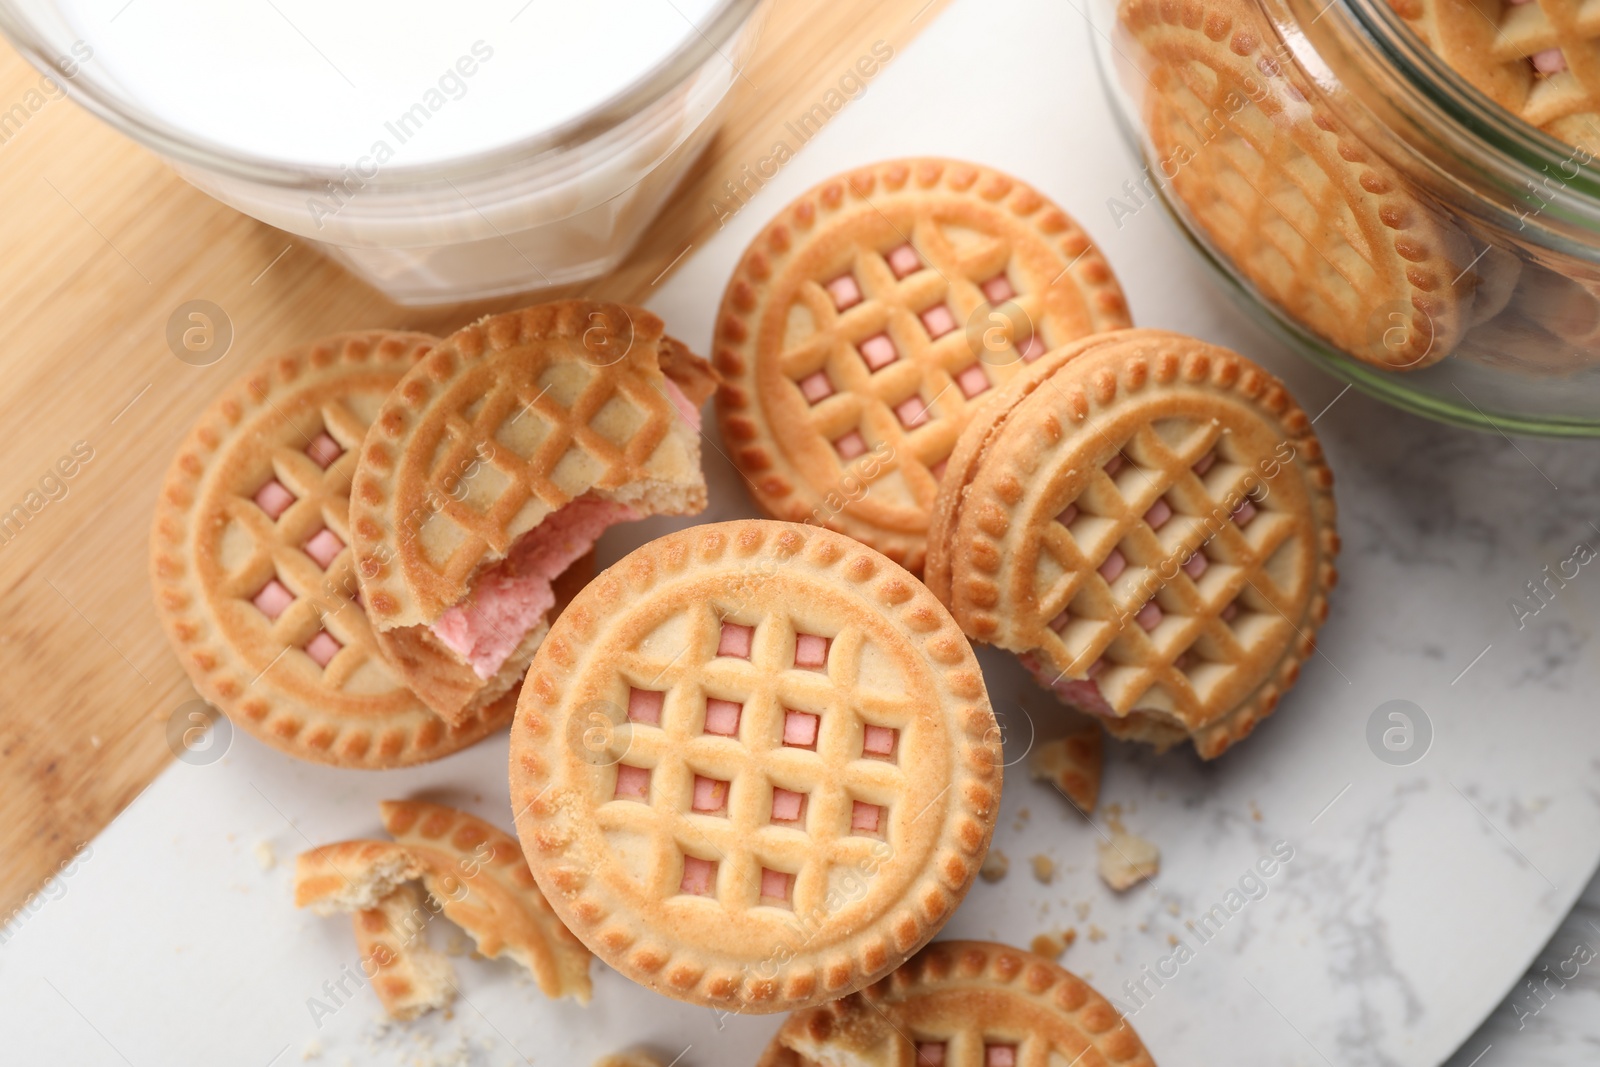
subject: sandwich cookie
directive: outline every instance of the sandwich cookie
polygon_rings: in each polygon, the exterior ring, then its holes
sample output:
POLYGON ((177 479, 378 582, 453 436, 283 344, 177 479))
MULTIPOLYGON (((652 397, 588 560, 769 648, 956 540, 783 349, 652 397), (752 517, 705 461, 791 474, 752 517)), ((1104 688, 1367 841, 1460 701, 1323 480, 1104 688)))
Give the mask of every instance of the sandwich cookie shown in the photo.
POLYGON ((934 943, 886 979, 841 1000, 791 1015, 771 1042, 757 1067, 1053 1067, 1057 1065, 1154 1067, 1154 1061, 1133 1028, 1106 999, 1080 979, 1042 956, 991 942, 947 941, 934 943))
POLYGON ((363 437, 391 389, 438 341, 423 334, 372 331, 340 334, 262 362, 212 404, 178 451, 159 496, 151 534, 151 578, 158 614, 175 651, 198 692, 249 733, 294 756, 345 767, 391 767, 437 759, 479 739, 510 718, 515 700, 490 703, 448 724, 417 698, 381 652, 358 594, 347 518, 351 479, 363 437))
POLYGON ((394 841, 351 840, 314 849, 298 856, 295 879, 295 904, 323 915, 350 910, 364 971, 391 1017, 406 1019, 452 1001, 457 985, 449 962, 429 946, 425 928, 439 913, 468 933, 484 958, 510 957, 531 972, 543 994, 554 999, 569 996, 586 1005, 590 997, 589 953, 558 920, 536 886, 515 839, 475 816, 441 805, 411 801, 385 801, 381 806, 383 824, 394 841))
POLYGON ((572 300, 489 317, 446 338, 405 376, 378 414, 355 471, 350 527, 360 587, 381 644, 408 685, 447 722, 467 722, 518 684, 548 626, 560 579, 610 525, 655 514, 687 515, 704 509, 707 494, 700 466, 699 408, 715 386, 709 365, 664 333, 661 320, 640 308, 572 300))
MULTIPOLYGON (((1180 5, 1163 0, 1121 0, 1118 29, 1142 74, 1133 91, 1143 98, 1144 123, 1153 148, 1152 170, 1210 246, 1266 300, 1353 357, 1388 370, 1426 367, 1450 354, 1460 341, 1477 298, 1479 251, 1455 225, 1410 190, 1402 176, 1366 147, 1331 111, 1317 103, 1320 94, 1296 66, 1289 49, 1253 0, 1198 0, 1180 5)), ((1484 298, 1492 300, 1499 290, 1491 285, 1484 298)))
POLYGON ((893 160, 825 181, 790 204, 752 241, 728 285, 718 319, 714 360, 725 380, 716 404, 722 434, 759 507, 776 518, 836 528, 916 572, 922 567, 929 512, 945 460, 972 412, 1041 353, 1085 334, 1130 325, 1124 297, 1102 254, 1072 219, 1034 189, 993 169, 944 159, 893 160))
POLYGON ((928 582, 968 635, 1021 654, 1023 664, 1070 706, 1098 717, 1112 734, 1167 746, 1188 738, 1205 759, 1218 755, 1271 712, 1311 651, 1337 576, 1332 477, 1306 415, 1273 376, 1234 353, 1175 333, 1131 329, 1087 339, 1051 355, 1005 391, 966 432, 954 455, 935 512, 928 582))
POLYGON ((511 745, 511 789, 519 836, 535 876, 560 918, 606 963, 649 989, 689 1002, 753 1014, 790 1010, 841 996, 886 975, 937 933, 967 892, 987 850, 998 808, 1002 773, 998 730, 972 648, 943 607, 914 577, 873 550, 832 531, 761 519, 696 526, 645 545, 603 573, 577 597, 538 651, 523 689, 511 745))

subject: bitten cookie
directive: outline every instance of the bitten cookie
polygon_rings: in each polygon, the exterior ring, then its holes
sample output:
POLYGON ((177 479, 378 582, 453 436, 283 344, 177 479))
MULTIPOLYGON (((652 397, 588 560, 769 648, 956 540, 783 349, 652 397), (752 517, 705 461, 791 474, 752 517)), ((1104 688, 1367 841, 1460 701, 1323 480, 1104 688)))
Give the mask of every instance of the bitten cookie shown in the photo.
POLYGON ((372 331, 337 335, 263 361, 212 404, 180 448, 160 493, 151 533, 151 579, 159 617, 195 689, 240 727, 293 756, 345 767, 391 767, 437 759, 479 739, 511 718, 514 694, 447 723, 418 699, 382 653, 357 592, 348 511, 350 484, 361 442, 390 389, 439 342, 422 334, 372 331))
POLYGON ((1167 746, 1189 738, 1204 758, 1217 756, 1272 711, 1312 650, 1337 573, 1332 478, 1308 419, 1275 377, 1235 353, 1175 333, 1131 329, 1088 339, 1059 351, 1010 387, 962 437, 936 507, 928 582, 970 636, 1021 654, 1024 665, 1069 705, 1100 718, 1111 733, 1167 746))
POLYGON ((948 941, 933 943, 888 978, 839 1001, 793 1014, 772 1040, 757 1067, 1050 1067, 1073 1064, 1155 1067, 1135 1030, 1102 995, 1062 967, 1033 953, 990 942, 948 941))
POLYGON ((753 241, 728 284, 718 320, 713 359, 726 380, 716 400, 720 430, 759 507, 774 517, 843 531, 916 572, 922 568, 929 514, 943 465, 964 425, 993 392, 1046 350, 1087 334, 1129 325, 1125 299, 1102 254, 1072 219, 1031 187, 998 171, 951 159, 892 160, 827 180, 788 205, 753 241))
POLYGON ((760 519, 696 526, 645 545, 596 578, 556 623, 530 668, 512 738, 510 769, 517 830, 535 877, 561 918, 606 963, 649 989, 689 1002, 753 1014, 789 1010, 835 998, 884 976, 935 935, 967 893, 990 841, 1002 788, 999 734, 973 650, 948 614, 913 576, 874 551, 832 531, 760 519))
POLYGON ((381 644, 407 684, 447 722, 468 721, 519 683, 548 625, 564 577, 609 525, 655 514, 694 514, 705 507, 706 489, 700 466, 699 408, 714 386, 710 366, 665 334, 662 320, 639 308, 572 300, 489 317, 443 340, 405 376, 378 414, 355 471, 350 523, 360 588, 381 644))

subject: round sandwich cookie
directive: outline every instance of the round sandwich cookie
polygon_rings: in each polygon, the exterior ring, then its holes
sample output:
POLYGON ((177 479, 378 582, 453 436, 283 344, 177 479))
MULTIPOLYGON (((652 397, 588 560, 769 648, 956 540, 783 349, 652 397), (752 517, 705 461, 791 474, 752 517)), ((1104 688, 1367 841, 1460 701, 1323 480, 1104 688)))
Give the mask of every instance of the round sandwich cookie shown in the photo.
POLYGON ((948 613, 915 577, 870 548, 826 529, 762 519, 697 526, 646 544, 603 573, 577 597, 538 651, 522 691, 510 751, 511 792, 518 833, 535 878, 563 922, 606 963, 649 989, 688 1002, 752 1014, 792 1010, 844 995, 889 973, 936 934, 968 891, 987 850, 998 810, 1002 771, 999 733, 974 652, 948 613))
POLYGON ((1260 295, 1351 356, 1390 371, 1424 368, 1451 353, 1461 340, 1478 299, 1496 300, 1504 290, 1480 271, 1479 249, 1326 107, 1254 0, 1121 0, 1118 19, 1126 50, 1143 76, 1135 80, 1153 153, 1152 178, 1171 194, 1207 241, 1260 295))
POLYGON ((973 412, 1041 353, 1084 335, 1130 325, 1124 296, 1102 254, 1073 219, 1027 184, 989 168, 941 158, 892 160, 825 181, 787 206, 751 243, 729 282, 718 319, 713 360, 725 379, 716 403, 721 432, 758 505, 772 517, 836 528, 916 572, 922 568, 930 510, 945 460, 973 412))
POLYGON ((261 362, 213 403, 180 447, 159 496, 151 534, 151 578, 157 610, 170 641, 197 691, 239 726, 290 755, 339 766, 381 769, 436 759, 473 742, 509 720, 515 704, 510 697, 448 724, 418 699, 382 653, 358 595, 348 519, 348 497, 360 443, 392 388, 439 341, 423 334, 370 331, 337 335, 261 362))
POLYGON ((661 319, 637 307, 570 300, 488 317, 443 340, 404 377, 379 413, 355 471, 350 524, 361 592, 385 652, 414 691, 449 723, 467 721, 519 683, 550 621, 561 580, 608 526, 657 514, 688 515, 704 509, 707 493, 700 465, 700 407, 715 386, 710 366, 665 334, 661 319))
POLYGON ((758 1067, 1062 1067, 1154 1067, 1154 1061, 1133 1028, 1110 1002, 1073 974, 1041 956, 997 943, 953 940, 932 944, 887 978, 839 1001, 795 1013, 785 1022, 758 1063, 758 1067))
POLYGON ((1188 738, 1202 757, 1213 758, 1250 732, 1294 682, 1326 614, 1338 547, 1331 473, 1306 415, 1272 375, 1233 352, 1174 333, 1140 328, 1087 339, 1048 356, 1025 378, 1013 383, 962 437, 935 510, 929 583, 969 636, 1021 654, 1024 665, 1069 705, 1098 717, 1110 732, 1165 747, 1188 738))

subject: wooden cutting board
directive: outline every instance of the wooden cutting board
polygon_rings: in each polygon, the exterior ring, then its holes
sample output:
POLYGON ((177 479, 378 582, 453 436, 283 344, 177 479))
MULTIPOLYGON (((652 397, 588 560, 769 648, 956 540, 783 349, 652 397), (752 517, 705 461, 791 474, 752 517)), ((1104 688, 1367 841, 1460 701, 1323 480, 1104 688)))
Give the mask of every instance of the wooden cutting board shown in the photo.
MULTIPOLYGON (((5 462, 0 468, 0 513, 24 507, 27 523, 0 544, 0 924, 74 850, 113 818, 170 762, 165 726, 174 709, 195 696, 163 638, 151 605, 146 576, 147 532, 158 483, 181 437, 204 406, 254 359, 336 330, 378 325, 446 333, 481 314, 526 303, 516 299, 420 310, 395 306, 300 241, 219 204, 177 178, 162 162, 67 100, 51 99, 35 69, 0 43, 0 134, 0 390, 5 462), (234 346, 220 363, 200 369, 175 359, 164 340, 168 318, 179 305, 197 298, 222 306, 234 325, 234 346)), ((723 129, 624 269, 573 291, 637 303, 717 227, 709 206, 746 163, 767 156, 787 121, 812 108, 877 41, 899 50, 938 14, 945 0, 888 0, 837 6, 810 0, 774 0, 762 38, 738 85, 723 129)))

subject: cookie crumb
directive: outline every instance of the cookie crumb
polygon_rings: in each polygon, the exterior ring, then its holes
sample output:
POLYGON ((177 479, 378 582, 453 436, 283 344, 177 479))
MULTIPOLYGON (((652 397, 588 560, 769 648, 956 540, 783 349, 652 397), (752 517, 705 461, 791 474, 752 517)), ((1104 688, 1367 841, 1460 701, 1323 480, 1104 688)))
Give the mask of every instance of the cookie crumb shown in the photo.
POLYGON ((1102 880, 1114 890, 1121 892, 1129 889, 1140 882, 1154 877, 1160 871, 1160 853, 1155 845, 1135 835, 1116 830, 1109 841, 1098 844, 1099 872, 1102 880))
POLYGON ((1170 947, 1175 947, 1179 944, 1179 940, 1175 934, 1168 933, 1167 937, 1167 941, 1170 947))
POLYGON ((1005 877, 1009 869, 1009 861, 1006 855, 998 848, 991 848, 980 868, 979 875, 985 882, 996 883, 1005 877))
POLYGON ((1077 932, 1076 927, 1068 927, 1055 933, 1046 932, 1035 936, 1030 947, 1034 953, 1056 961, 1076 942, 1077 932))
POLYGON ((1177 917, 1180 913, 1180 908, 1176 900, 1172 900, 1167 903, 1166 909, 1170 915, 1177 917))
POLYGON ((274 848, 270 841, 260 840, 254 846, 254 855, 262 871, 272 870, 278 864, 274 848))
POLYGON ((1044 957, 1053 961, 1058 959, 1065 950, 1065 944, 1058 935, 1051 933, 1042 933, 1035 936, 1030 943, 1030 949, 1034 954, 1044 957))
POLYGON ((1048 856, 1041 854, 1035 854, 1030 860, 1034 877, 1042 884, 1050 884, 1053 880, 1055 872, 1055 863, 1048 856))
POLYGON ((1091 942, 1096 943, 1105 940, 1106 936, 1105 932, 1096 924, 1091 924, 1089 928, 1088 937, 1091 942))
POLYGON ((1081 921, 1087 918, 1092 906, 1092 902, 1088 901, 1085 901, 1076 903, 1075 908, 1077 918, 1081 921))
POLYGON ((300 1058, 304 1061, 319 1059, 323 1051, 323 1047, 321 1043, 318 1039, 313 1038, 302 1048, 300 1058))

